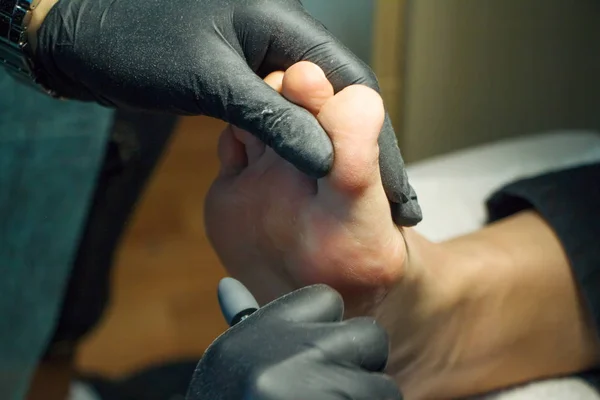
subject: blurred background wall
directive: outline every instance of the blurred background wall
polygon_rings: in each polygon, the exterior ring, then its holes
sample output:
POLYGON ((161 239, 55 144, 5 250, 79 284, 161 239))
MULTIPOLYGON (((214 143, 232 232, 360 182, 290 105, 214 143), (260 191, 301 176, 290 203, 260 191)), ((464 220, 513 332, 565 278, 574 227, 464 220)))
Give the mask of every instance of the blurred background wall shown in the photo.
POLYGON ((413 0, 408 2, 407 49, 404 57, 406 61, 403 121, 400 131, 401 148, 409 161, 478 143, 521 134, 567 128, 600 129, 600 0, 413 0))
MULTIPOLYGON (((372 0, 303 0, 302 2, 308 11, 319 20, 333 33, 356 54, 367 63, 371 61, 373 29, 373 15, 376 2, 372 0)), ((385 0, 393 2, 397 0, 385 0)))

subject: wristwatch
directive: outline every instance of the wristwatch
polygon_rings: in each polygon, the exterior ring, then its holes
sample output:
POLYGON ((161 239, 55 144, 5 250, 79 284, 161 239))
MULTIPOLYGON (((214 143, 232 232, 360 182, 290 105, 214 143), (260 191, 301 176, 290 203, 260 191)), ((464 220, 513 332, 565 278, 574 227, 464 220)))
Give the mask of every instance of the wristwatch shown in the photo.
POLYGON ((20 81, 52 96, 57 97, 55 92, 45 87, 40 80, 40 74, 36 70, 32 60, 33 56, 27 38, 27 30, 31 17, 32 10, 38 5, 41 0, 0 0, 0 65, 3 65, 11 75, 20 81))

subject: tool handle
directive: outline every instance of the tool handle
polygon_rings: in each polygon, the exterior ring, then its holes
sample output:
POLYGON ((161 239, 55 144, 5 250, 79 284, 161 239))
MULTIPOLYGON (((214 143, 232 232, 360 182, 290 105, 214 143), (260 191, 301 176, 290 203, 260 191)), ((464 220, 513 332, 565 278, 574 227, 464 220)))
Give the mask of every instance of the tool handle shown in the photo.
POLYGON ((248 289, 240 282, 229 277, 221 280, 218 286, 218 298, 221 310, 224 317, 229 326, 233 326, 249 316, 260 308, 258 303, 248 289))

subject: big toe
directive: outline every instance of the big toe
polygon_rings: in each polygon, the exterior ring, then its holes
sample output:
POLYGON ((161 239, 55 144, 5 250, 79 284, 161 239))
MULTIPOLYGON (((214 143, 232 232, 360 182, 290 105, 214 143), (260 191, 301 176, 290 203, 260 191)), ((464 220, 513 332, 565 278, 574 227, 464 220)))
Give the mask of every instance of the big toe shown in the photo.
POLYGON ((334 165, 330 174, 319 182, 319 191, 332 195, 338 195, 351 199, 364 197, 368 191, 385 198, 378 162, 379 154, 378 138, 382 127, 385 115, 382 99, 377 92, 365 86, 355 85, 346 88, 325 103, 318 114, 318 120, 329 135, 333 143, 335 154, 334 165))

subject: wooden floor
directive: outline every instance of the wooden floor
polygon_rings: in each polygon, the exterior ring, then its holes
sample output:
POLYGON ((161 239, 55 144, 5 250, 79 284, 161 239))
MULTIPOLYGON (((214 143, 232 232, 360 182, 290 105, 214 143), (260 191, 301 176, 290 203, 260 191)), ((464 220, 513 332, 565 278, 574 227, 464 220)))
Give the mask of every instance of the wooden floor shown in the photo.
POLYGON ((202 117, 181 119, 172 142, 137 209, 121 247, 112 280, 112 302, 100 326, 86 341, 77 359, 80 369, 118 376, 154 363, 190 356, 199 357, 210 342, 225 329, 216 299, 216 285, 224 273, 204 234, 203 223, 203 200, 218 167, 216 152, 218 134, 225 124, 218 121, 202 117))

